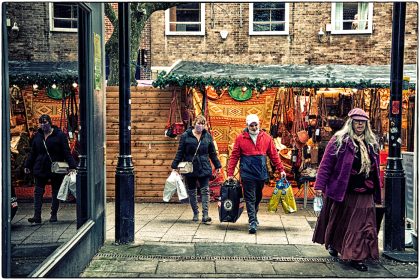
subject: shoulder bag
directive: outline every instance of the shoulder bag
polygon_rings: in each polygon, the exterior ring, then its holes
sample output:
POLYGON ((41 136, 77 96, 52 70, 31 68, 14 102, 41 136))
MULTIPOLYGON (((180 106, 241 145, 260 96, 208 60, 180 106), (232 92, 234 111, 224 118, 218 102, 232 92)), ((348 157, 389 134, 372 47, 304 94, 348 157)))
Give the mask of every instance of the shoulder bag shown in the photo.
POLYGON ((59 161, 53 162, 52 160, 49 153, 46 145, 45 140, 43 140, 44 146, 46 150, 48 156, 52 164, 51 165, 51 171, 52 173, 61 174, 67 174, 69 169, 69 166, 67 162, 57 162, 59 161))
POLYGON ((189 161, 180 162, 177 167, 178 167, 180 175, 181 174, 188 174, 193 172, 193 162, 196 155, 198 151, 201 141, 201 139, 198 144, 197 148, 193 157, 190 163, 189 161))

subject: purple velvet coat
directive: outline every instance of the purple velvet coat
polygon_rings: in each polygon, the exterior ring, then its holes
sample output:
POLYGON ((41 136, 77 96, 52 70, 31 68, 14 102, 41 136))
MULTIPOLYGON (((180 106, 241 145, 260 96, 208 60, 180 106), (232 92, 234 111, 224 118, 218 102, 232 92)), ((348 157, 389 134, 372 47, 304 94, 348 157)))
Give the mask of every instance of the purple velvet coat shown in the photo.
MULTIPOLYGON (((336 201, 342 202, 343 200, 347 189, 351 171, 353 160, 355 157, 355 148, 353 143, 350 139, 346 138, 338 154, 336 154, 337 147, 335 143, 337 137, 333 136, 330 140, 326 148, 318 170, 314 190, 320 190, 327 196, 336 201)), ((369 153, 371 161, 375 165, 374 188, 374 199, 375 203, 381 203, 381 195, 380 190, 381 186, 379 174, 379 154, 375 154, 372 146, 369 144, 369 153)))

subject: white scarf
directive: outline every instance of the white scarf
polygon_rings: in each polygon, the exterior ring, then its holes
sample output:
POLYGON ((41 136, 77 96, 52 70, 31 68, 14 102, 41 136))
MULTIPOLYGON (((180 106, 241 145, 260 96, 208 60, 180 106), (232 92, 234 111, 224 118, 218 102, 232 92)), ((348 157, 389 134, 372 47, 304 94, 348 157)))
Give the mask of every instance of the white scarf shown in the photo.
POLYGON ((369 175, 371 165, 371 161, 369 155, 369 153, 366 146, 364 142, 364 136, 363 134, 359 136, 355 135, 354 134, 353 138, 358 144, 361 154, 361 166, 359 174, 365 172, 367 178, 369 175))

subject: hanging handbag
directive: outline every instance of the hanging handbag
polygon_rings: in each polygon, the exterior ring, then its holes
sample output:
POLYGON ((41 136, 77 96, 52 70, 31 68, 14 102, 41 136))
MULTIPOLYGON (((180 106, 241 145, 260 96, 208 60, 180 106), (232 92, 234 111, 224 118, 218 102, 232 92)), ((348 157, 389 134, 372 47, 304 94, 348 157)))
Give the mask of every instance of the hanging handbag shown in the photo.
POLYGON ((171 138, 175 138, 177 135, 181 135, 184 132, 185 128, 182 118, 181 111, 178 105, 177 96, 176 90, 174 90, 172 94, 172 98, 169 115, 168 121, 166 126, 165 135, 166 136, 171 138), (178 116, 179 114, 179 120, 177 120, 178 116))
POLYGON ((198 151, 201 141, 201 139, 198 144, 197 148, 193 157, 190 163, 189 161, 180 162, 177 167, 178 167, 180 175, 181 174, 189 174, 193 172, 193 162, 198 151))
POLYGON ((48 156, 51 162, 51 171, 52 173, 61 174, 67 174, 69 171, 69 166, 67 162, 57 162, 59 161, 53 162, 48 151, 45 141, 43 139, 44 146, 46 150, 48 156))

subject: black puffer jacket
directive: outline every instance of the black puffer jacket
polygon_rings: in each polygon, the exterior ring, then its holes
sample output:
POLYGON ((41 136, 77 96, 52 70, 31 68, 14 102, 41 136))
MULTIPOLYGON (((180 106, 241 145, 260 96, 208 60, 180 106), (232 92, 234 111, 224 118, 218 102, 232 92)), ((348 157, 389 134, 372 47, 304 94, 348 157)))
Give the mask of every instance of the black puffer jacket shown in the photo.
MULTIPOLYGON (((198 150, 193 162, 193 173, 185 174, 185 176, 192 177, 204 177, 212 175, 212 168, 209 159, 210 158, 213 164, 216 169, 221 168, 221 164, 217 156, 212 136, 204 129, 201 136, 201 142, 198 150)), ((177 152, 174 160, 171 165, 172 169, 177 169, 178 164, 183 161, 192 161, 193 157, 198 145, 198 139, 193 135, 192 128, 189 128, 181 135, 177 152)))
MULTIPOLYGON (((32 172, 34 176, 41 177, 49 177, 51 174, 51 161, 48 155, 45 147, 43 142, 44 138, 44 134, 42 129, 38 129, 38 132, 34 136, 32 143, 31 151, 28 158, 25 163, 25 168, 29 168, 32 172)), ((45 142, 48 149, 48 152, 53 162, 54 161, 66 161, 69 165, 69 169, 76 169, 77 165, 70 152, 69 144, 66 136, 57 126, 52 126, 54 130, 51 135, 47 138, 45 142)))

